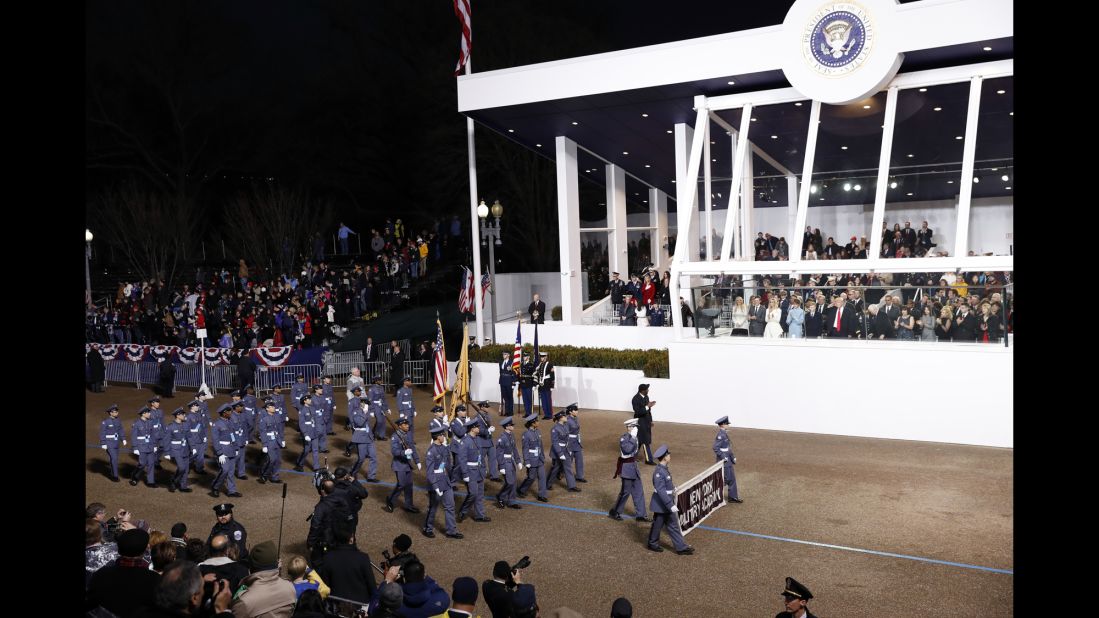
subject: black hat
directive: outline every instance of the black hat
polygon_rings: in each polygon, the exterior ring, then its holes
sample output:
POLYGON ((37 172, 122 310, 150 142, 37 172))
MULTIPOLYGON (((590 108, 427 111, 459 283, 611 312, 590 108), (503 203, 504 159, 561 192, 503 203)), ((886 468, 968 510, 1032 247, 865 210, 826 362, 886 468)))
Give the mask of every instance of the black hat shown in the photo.
POLYGON ((437 405, 435 405, 431 410, 432 413, 436 412, 445 411, 445 407, 444 409, 443 406, 437 405))
POLYGON ((458 404, 460 405, 456 406, 455 411, 467 411, 465 404, 458 404))
POLYGON ((785 590, 780 594, 783 596, 796 598, 807 601, 813 597, 812 593, 804 586, 791 577, 786 577, 785 590))
POLYGON ((462 604, 475 605, 478 598, 478 588, 477 581, 470 577, 459 577, 454 580, 451 597, 453 602, 462 604))
POLYGON ((114 411, 119 410, 119 408, 118 404, 113 404, 104 411, 108 413, 114 411))
POLYGON ((556 412, 555 412, 553 416, 553 420, 555 421, 567 415, 567 414, 564 410, 560 410, 556 412))
POLYGON ((719 426, 730 423, 729 418, 728 416, 723 416, 715 421, 715 423, 719 426))
POLYGON ((487 401, 482 401, 477 404, 479 408, 490 408, 491 404, 487 401))
POLYGON ((186 415, 187 411, 182 407, 178 407, 177 409, 173 411, 173 415, 175 416, 182 415, 186 415))
POLYGON ((392 545, 401 552, 408 551, 412 544, 412 539, 406 534, 403 533, 394 538, 392 545))
POLYGON ((152 404, 150 403, 156 402, 160 402, 161 400, 159 396, 153 396, 147 400, 147 403, 152 404))
POLYGON ((223 516, 227 514, 231 514, 234 505, 231 503, 222 503, 212 507, 214 511, 217 516, 223 516))
POLYGON ((623 597, 618 597, 613 603, 611 612, 611 618, 632 618, 632 605, 629 600, 623 597))
POLYGON ((448 431, 448 427, 440 424, 441 425, 434 425, 430 428, 430 432, 433 438, 440 433, 444 433, 448 431))
POLYGON ((238 389, 231 391, 230 396, 239 397, 241 397, 241 391, 238 389))
POLYGON ((645 383, 639 384, 638 391, 640 391, 648 389, 650 385, 645 383))
POLYGON ((397 425, 406 424, 410 424, 410 419, 402 414, 397 420, 396 423, 397 425))
POLYGON ((405 376, 404 376, 402 381, 405 382, 411 382, 412 380, 411 376, 407 375, 405 376))
POLYGON ((265 408, 269 406, 275 406, 275 403, 273 399, 269 398, 266 398, 264 402, 264 406, 265 408))
POLYGON ((323 385, 319 384, 316 384, 312 386, 313 390, 319 390, 323 391, 323 385))
POLYGON ((537 414, 532 412, 531 414, 527 416, 523 419, 527 427, 538 420, 537 414))
POLYGON ((243 408, 244 404, 243 399, 239 401, 231 402, 231 407, 235 409, 236 408, 243 408))
POLYGON ((574 411, 578 411, 579 408, 578 403, 573 403, 568 405, 565 409, 566 413, 574 411))
POLYGON ((310 394, 307 393, 301 397, 299 402, 303 405, 305 404, 305 400, 307 399, 311 400, 312 398, 310 394))
POLYGON ((187 407, 201 407, 201 402, 196 396, 196 399, 192 401, 187 404, 187 407))
POLYGON ((148 546, 150 537, 149 533, 139 528, 136 528, 125 531, 116 537, 117 548, 119 556, 126 557, 141 557, 148 546))
POLYGON ((226 403, 222 405, 216 410, 219 415, 225 412, 231 412, 232 406, 228 403, 226 403))
POLYGON ((380 382, 384 379, 383 378, 380 374, 376 375, 375 375, 373 379, 373 382, 380 382))
POLYGON ((362 387, 358 385, 356 385, 352 389, 351 388, 352 392, 360 392, 362 391, 362 387))
POLYGON ((138 410, 138 412, 139 416, 144 414, 147 413, 151 413, 152 409, 147 406, 143 406, 142 408, 138 410))

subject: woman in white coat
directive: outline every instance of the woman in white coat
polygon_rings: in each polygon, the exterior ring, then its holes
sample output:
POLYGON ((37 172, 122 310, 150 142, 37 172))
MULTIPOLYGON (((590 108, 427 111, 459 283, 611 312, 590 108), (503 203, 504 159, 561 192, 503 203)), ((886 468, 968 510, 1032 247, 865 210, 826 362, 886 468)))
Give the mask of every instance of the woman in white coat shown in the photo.
POLYGON ((731 335, 736 336, 748 336, 748 309, 743 297, 737 296, 731 310, 731 322, 732 330, 731 335))
POLYGON ((648 327, 649 325, 648 308, 643 304, 638 304, 636 311, 637 326, 642 327, 648 327))
POLYGON ((772 297, 769 301, 765 316, 766 327, 763 336, 765 338, 781 338, 783 334, 781 326, 781 310, 779 307, 777 297, 772 297))

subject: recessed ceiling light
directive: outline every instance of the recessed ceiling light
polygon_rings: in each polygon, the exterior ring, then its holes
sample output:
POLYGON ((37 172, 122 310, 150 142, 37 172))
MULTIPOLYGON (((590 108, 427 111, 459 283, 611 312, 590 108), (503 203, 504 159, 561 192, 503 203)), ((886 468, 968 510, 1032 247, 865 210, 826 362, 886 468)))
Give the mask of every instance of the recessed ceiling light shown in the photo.
POLYGON ((855 184, 853 188, 855 189, 853 190, 860 191, 861 189, 861 185, 859 184, 855 184))
POLYGON ((778 139, 778 136, 776 135, 771 135, 771 139, 778 139))
POLYGON ((846 150, 849 148, 846 146, 841 146, 841 150, 846 150))
POLYGON ((515 132, 514 129, 508 129, 509 134, 510 133, 514 133, 515 132))
POLYGON ((802 106, 802 102, 795 102, 794 105, 797 106, 802 106))
POLYGON ((666 133, 671 134, 673 133, 673 130, 667 130, 666 133))
POLYGON ((997 91, 997 94, 1005 94, 1006 91, 1001 89, 997 91))
POLYGON ((675 182, 676 184, 676 180, 673 179, 671 182, 674 184, 675 182))
POLYGON ((816 193, 818 189, 816 185, 811 185, 810 189, 810 193, 813 194, 815 194, 816 193))
POLYGON ((638 196, 639 194, 639 192, 635 192, 635 196, 638 196))
POLYGON ((850 191, 851 189, 851 184, 849 183, 844 183, 843 188, 844 191, 850 191))
POLYGON ((627 155, 629 154, 628 151, 623 151, 622 153, 623 155, 627 155))
POLYGON ((648 200, 643 200, 643 203, 648 203, 648 200))
POLYGON ((984 48, 983 46, 983 51, 992 51, 992 48, 989 46, 985 46, 984 48))
POLYGON ((726 83, 729 85, 735 85, 735 81, 734 80, 730 80, 726 83))
POLYGON ((536 148, 537 147, 541 148, 543 146, 540 144, 536 144, 536 148))
POLYGON ((649 115, 646 113, 642 113, 641 116, 647 118, 649 115))
POLYGON ((711 141, 710 143, 713 145, 717 144, 716 143, 716 141, 711 141))
POLYGON ((914 156, 914 154, 907 154, 908 159, 909 158, 913 158, 914 156))
POLYGON ((1009 186, 1006 186, 1005 189, 1009 190, 1013 187, 1009 186))
POLYGON ((889 186, 891 189, 895 189, 897 187, 897 183, 894 181, 895 182, 891 182, 889 186))
POLYGON ((751 118, 752 123, 753 122, 757 121, 757 118, 753 117, 754 118, 751 118))
POLYGON ((819 199, 820 201, 824 201, 825 198, 821 197, 819 199))
POLYGON ((713 161, 711 162, 715 162, 719 161, 715 158, 711 160, 713 161))
POLYGON ((776 200, 772 200, 773 205, 774 204, 776 204, 779 202, 776 200))
POLYGON ((913 196, 914 194, 913 192, 909 192, 905 195, 909 196, 913 196))
POLYGON ((571 123, 573 126, 577 126, 578 124, 578 122, 574 121, 571 123))
POLYGON ((869 105, 863 105, 863 109, 869 109, 872 107, 869 105))
POLYGON ((955 139, 958 140, 962 140, 965 138, 962 136, 956 136, 955 139))
POLYGON ((979 177, 974 177, 973 180, 974 183, 979 183, 980 181, 979 177))
POLYGON ((1006 182, 1007 181, 1009 180, 1009 176, 1007 175, 1002 175, 1001 178, 1001 180, 1006 182))
POLYGON ((647 168, 649 168, 652 166, 649 164, 645 164, 646 169, 647 168))
POLYGON ((921 88, 920 87, 919 92, 926 92, 927 90, 927 88, 921 88))
POLYGON ((947 184, 954 184, 954 181, 953 180, 949 180, 948 179, 947 184))
POLYGON ((998 167, 989 168, 992 170, 990 171, 998 171, 998 167))
POLYGON ((1013 112, 1009 112, 1009 116, 1013 116, 1013 112))

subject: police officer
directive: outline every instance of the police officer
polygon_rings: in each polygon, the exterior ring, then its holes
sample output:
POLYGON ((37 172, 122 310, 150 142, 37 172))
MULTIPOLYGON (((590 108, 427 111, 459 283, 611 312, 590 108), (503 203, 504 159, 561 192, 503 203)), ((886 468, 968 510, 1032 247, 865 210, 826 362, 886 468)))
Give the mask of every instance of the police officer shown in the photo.
POLYGON ((205 464, 208 441, 207 429, 210 424, 208 409, 203 401, 196 394, 196 399, 188 404, 187 424, 189 436, 189 442, 194 452, 191 459, 192 465, 197 474, 204 476, 208 474, 205 468, 205 464))
POLYGON ((183 407, 179 407, 173 412, 174 422, 165 428, 167 451, 164 455, 164 459, 173 459, 176 465, 176 471, 169 481, 168 488, 171 493, 178 489, 185 494, 192 491, 188 485, 188 474, 192 452, 193 448, 190 444, 190 437, 189 426, 186 420, 187 411, 183 407))
POLYGON ((386 400, 385 389, 383 383, 383 376, 381 374, 374 376, 373 383, 368 390, 367 397, 369 410, 374 419, 373 431, 376 438, 382 440, 386 439, 386 419, 385 415, 389 413, 390 409, 386 400))
POLYGON ((281 465, 281 449, 285 447, 284 429, 283 422, 274 400, 269 398, 264 401, 264 414, 260 418, 257 425, 262 451, 265 455, 258 480, 261 485, 268 481, 278 484, 283 482, 279 479, 279 472, 281 465))
MULTIPOLYGON (((321 384, 324 401, 324 405, 325 435, 336 435, 334 431, 334 422, 335 404, 334 387, 332 381, 333 379, 331 375, 325 375, 321 384)), ((322 452, 329 452, 325 450, 322 452)))
POLYGON ((247 563, 248 552, 247 545, 247 533, 244 526, 234 519, 233 512, 233 503, 223 503, 212 507, 217 517, 217 522, 212 528, 207 541, 207 547, 215 535, 225 535, 231 543, 237 547, 239 554, 238 561, 247 563))
POLYGON ((365 408, 360 405, 356 405, 357 397, 349 405, 351 411, 352 425, 352 435, 350 446, 357 448, 356 460, 351 470, 351 476, 357 474, 365 459, 370 459, 366 477, 368 482, 379 482, 376 477, 377 469, 377 459, 375 447, 375 443, 370 416, 365 408))
POLYGON ((291 386, 290 397, 291 405, 299 413, 299 425, 300 423, 300 413, 302 405, 301 402, 303 396, 310 393, 310 390, 305 382, 305 377, 303 373, 298 373, 295 377, 295 383, 291 386))
POLYGON ((543 419, 550 419, 552 414, 552 390, 555 385, 555 370, 553 365, 548 361, 548 353, 544 352, 540 352, 540 361, 535 371, 536 380, 538 387, 541 407, 543 415, 543 419))
POLYGON ((491 420, 488 412, 491 406, 488 401, 482 401, 477 404, 478 408, 476 417, 474 419, 478 424, 480 430, 477 437, 477 445, 481 452, 481 457, 488 467, 484 473, 497 483, 501 480, 493 463, 496 459, 495 447, 492 435, 496 429, 491 420))
POLYGON ((217 411, 220 418, 213 425, 213 444, 215 453, 218 457, 219 471, 215 478, 209 495, 216 498, 220 496, 219 488, 224 481, 227 495, 231 497, 242 497, 237 490, 233 474, 236 468, 236 461, 240 454, 236 439, 236 434, 234 426, 230 419, 232 414, 232 406, 229 402, 221 406, 217 411))
POLYGON ((387 512, 393 512, 393 502, 398 493, 403 493, 405 500, 404 510, 415 515, 421 511, 414 506, 412 498, 413 476, 411 467, 414 462, 418 470, 422 468, 415 445, 407 432, 410 424, 410 419, 402 415, 397 420, 397 429, 390 439, 390 446, 392 458, 391 466, 397 478, 397 483, 386 499, 386 503, 383 509, 387 512))
POLYGON ((146 472, 146 485, 151 488, 155 488, 155 459, 158 448, 157 441, 158 435, 151 419, 152 409, 145 405, 139 411, 139 419, 134 422, 131 428, 131 434, 134 444, 133 452, 139 459, 139 465, 131 475, 130 486, 136 486, 142 470, 146 472))
POLYGON ((575 463, 575 477, 577 482, 584 483, 588 482, 584 476, 584 463, 582 441, 580 434, 580 423, 578 419, 578 404, 574 403, 566 407, 566 427, 568 431, 568 443, 567 449, 573 462, 575 463))
POLYGON ((232 413, 230 419, 234 432, 234 442, 238 448, 239 454, 235 461, 236 465, 235 470, 232 471, 237 479, 244 480, 248 479, 245 473, 246 456, 247 450, 246 446, 248 442, 247 437, 247 428, 248 424, 247 417, 244 412, 244 401, 239 397, 234 401, 230 402, 232 413))
POLYGON ((671 456, 666 445, 660 445, 654 454, 658 464, 653 474, 653 483, 654 489, 649 506, 653 514, 653 522, 651 527, 647 545, 648 549, 655 552, 660 552, 664 551, 659 542, 661 531, 666 527, 673 542, 676 553, 682 555, 689 555, 694 553, 693 547, 687 545, 680 530, 678 518, 678 508, 676 504, 675 487, 668 466, 671 456))
POLYGON ((542 446, 542 440, 538 427, 538 416, 533 412, 524 417, 526 429, 522 437, 522 453, 525 467, 527 471, 526 478, 518 488, 517 495, 521 498, 526 498, 527 491, 537 478, 538 484, 538 490, 537 499, 542 502, 549 502, 546 493, 546 479, 542 446))
POLYGON ((312 453, 314 471, 319 469, 319 457, 318 450, 319 446, 317 422, 319 416, 312 404, 312 396, 307 393, 302 399, 298 422, 299 430, 303 439, 303 449, 295 464, 294 471, 304 471, 303 465, 308 453, 312 453))
POLYGON ((529 355, 524 354, 522 358, 521 370, 519 382, 520 393, 525 412, 528 417, 533 411, 533 388, 535 384, 535 372, 536 368, 529 355))
POLYGON ((399 416, 403 416, 409 419, 409 424, 408 435, 410 441, 414 441, 414 427, 416 412, 413 400, 412 381, 411 376, 405 375, 402 381, 402 385, 396 392, 397 411, 399 416))
POLYGON ((512 354, 503 349, 501 361, 499 365, 499 383, 501 395, 501 401, 500 414, 504 416, 512 416, 514 413, 514 387, 516 379, 516 374, 512 367, 512 354))
POLYGON ((245 386, 242 400, 244 404, 244 419, 246 422, 246 430, 247 444, 255 444, 253 437, 256 433, 260 409, 255 393, 255 388, 251 383, 245 386))
POLYGON ((637 432, 638 419, 628 419, 625 423, 627 430, 620 438, 620 454, 616 469, 615 477, 621 476, 621 489, 616 503, 609 512, 609 517, 619 521, 623 519, 621 514, 628 498, 632 498, 635 509, 637 521, 652 521, 646 517, 646 508, 644 500, 644 490, 641 477, 637 468, 636 457, 638 449, 637 432))
POLYGON ((429 505, 422 532, 424 536, 431 538, 435 536, 433 532, 435 513, 441 502, 445 511, 446 537, 461 539, 463 535, 457 530, 455 519, 454 506, 453 484, 447 469, 450 459, 449 451, 444 442, 447 430, 445 424, 436 422, 431 427, 432 443, 426 454, 427 469, 426 473, 429 486, 429 505))
POLYGON ((651 408, 655 405, 656 401, 649 401, 648 394, 649 384, 639 384, 638 391, 631 400, 635 419, 638 419, 638 429, 637 440, 645 458, 645 463, 649 465, 655 465, 651 451, 651 431, 652 421, 651 408))
POLYGON ((496 506, 501 509, 508 507, 515 509, 522 509, 516 500, 517 474, 517 466, 519 461, 519 453, 514 440, 513 431, 513 419, 508 415, 501 424, 502 433, 495 443, 495 464, 494 469, 499 472, 504 484, 496 496, 496 506))
POLYGON ((330 453, 327 444, 328 422, 330 419, 330 414, 328 411, 328 404, 323 392, 323 384, 315 384, 312 389, 312 406, 315 417, 315 432, 314 439, 318 444, 318 449, 320 453, 330 453))
POLYGON ((452 480, 456 485, 460 478, 459 453, 462 444, 465 439, 466 435, 467 410, 465 404, 459 404, 455 409, 455 417, 451 422, 449 427, 452 438, 449 445, 449 449, 452 459, 451 472, 452 480))
POLYGON ((119 446, 127 446, 124 429, 122 423, 119 419, 119 408, 116 403, 106 409, 109 418, 102 420, 99 435, 100 447, 108 453, 111 470, 110 481, 119 482, 118 469, 118 454, 119 446))
POLYGON ((571 458, 568 449, 568 430, 565 419, 567 415, 563 409, 554 414, 553 419, 555 423, 551 431, 551 452, 552 464, 548 474, 550 480, 549 489, 551 489, 558 473, 564 472, 566 483, 569 492, 577 492, 581 491, 576 486, 576 482, 572 472, 571 458))
POLYGON ((727 432, 730 424, 728 416, 723 416, 715 422, 719 428, 713 444, 713 450, 717 461, 723 461, 727 496, 728 502, 742 503, 743 501, 739 496, 734 467, 736 461, 727 432))
POLYGON ((477 439, 480 430, 480 426, 476 419, 467 419, 465 429, 467 434, 460 448, 458 461, 462 480, 467 484, 467 495, 459 510, 457 518, 459 523, 464 520, 467 512, 472 508, 474 515, 473 520, 479 522, 487 522, 492 520, 484 514, 483 503, 484 491, 483 486, 485 477, 483 468, 491 463, 483 460, 477 439))
POLYGON ((812 593, 803 585, 788 576, 785 580, 785 587, 781 594, 784 598, 785 611, 778 613, 775 618, 816 618, 809 610, 807 606, 807 601, 813 598, 812 593))

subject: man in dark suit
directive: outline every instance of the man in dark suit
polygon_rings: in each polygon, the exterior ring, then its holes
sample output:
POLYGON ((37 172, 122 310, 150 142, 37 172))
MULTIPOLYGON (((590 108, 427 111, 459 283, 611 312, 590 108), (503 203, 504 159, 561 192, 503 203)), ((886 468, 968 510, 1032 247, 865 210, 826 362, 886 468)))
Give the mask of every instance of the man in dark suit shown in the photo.
POLYGON ((402 387, 404 376, 404 363, 406 359, 405 355, 401 350, 399 345, 395 343, 392 349, 393 351, 390 363, 390 377, 393 382, 394 387, 394 391, 402 387))
POLYGON ((540 300, 540 294, 534 294, 532 302, 528 305, 528 313, 530 317, 530 323, 535 324, 544 324, 546 306, 544 302, 540 300))
POLYGON ((901 231, 904 244, 911 249, 914 249, 917 243, 918 237, 917 231, 911 227, 911 222, 906 221, 904 227, 901 231))
POLYGON ((929 229, 927 221, 923 221, 920 229, 916 231, 917 242, 918 246, 922 247, 927 250, 929 250, 936 245, 932 243, 933 230, 929 229))
MULTIPOLYGON (((890 294, 884 297, 885 305, 880 309, 880 313, 884 314, 892 325, 896 323, 900 316, 900 311, 898 299, 890 294)), ((889 331, 889 335, 885 337, 890 339, 895 338, 895 328, 889 331)))
POLYGON ((610 301, 617 313, 622 304, 626 286, 625 282, 620 279, 620 272, 612 272, 612 279, 608 285, 610 301))
POLYGON ((752 296, 751 300, 751 304, 748 311, 749 326, 749 336, 761 337, 765 329, 766 313, 766 309, 762 306, 759 296, 752 296))
POLYGON ((877 339, 895 339, 895 331, 894 322, 889 319, 884 310, 877 305, 871 305, 870 308, 869 331, 868 338, 877 339))
POLYGON ((652 422, 651 407, 655 405, 656 401, 649 401, 648 394, 649 384, 639 384, 638 391, 632 399, 632 406, 634 414, 634 418, 638 419, 638 433, 636 438, 639 445, 639 451, 644 453, 646 465, 656 465, 652 458, 651 440, 651 430, 652 422))
POLYGON ((488 606, 493 618, 509 618, 513 613, 512 597, 514 590, 514 584, 511 578, 511 567, 506 561, 496 561, 493 570, 493 579, 484 581, 482 585, 482 595, 485 602, 488 606))
POLYGON ((336 544, 324 554, 324 559, 317 568, 318 574, 331 587, 331 594, 363 604, 368 604, 377 588, 373 570, 368 554, 360 551, 355 544, 355 531, 352 523, 348 521, 334 522, 332 533, 336 544))
POLYGON ((362 351, 364 362, 377 362, 379 359, 374 347, 372 337, 368 337, 362 351))
POLYGON ((823 328, 823 322, 824 308, 818 305, 815 300, 810 298, 806 303, 805 308, 806 313, 805 320, 805 338, 817 338, 821 336, 823 328))
POLYGON ((824 330, 827 337, 848 338, 853 337, 856 328, 854 311, 846 307, 842 298, 838 296, 833 300, 833 304, 825 314, 824 319, 824 330))
POLYGON ((951 331, 951 337, 953 341, 961 341, 972 342, 976 340, 977 324, 977 319, 967 303, 960 303, 958 310, 954 317, 954 325, 951 331))

